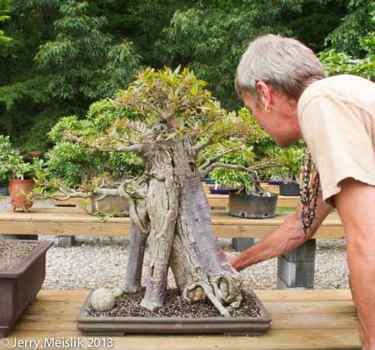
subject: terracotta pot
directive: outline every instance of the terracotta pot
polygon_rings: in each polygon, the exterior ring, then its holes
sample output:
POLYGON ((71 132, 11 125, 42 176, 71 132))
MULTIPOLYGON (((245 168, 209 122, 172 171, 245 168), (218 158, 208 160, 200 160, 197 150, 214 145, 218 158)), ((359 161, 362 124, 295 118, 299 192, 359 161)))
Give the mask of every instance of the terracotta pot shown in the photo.
POLYGON ((22 209, 24 211, 28 211, 32 207, 33 203, 31 195, 34 185, 34 181, 30 179, 24 180, 9 180, 9 190, 12 208, 13 206, 13 211, 15 211, 18 209, 22 209))

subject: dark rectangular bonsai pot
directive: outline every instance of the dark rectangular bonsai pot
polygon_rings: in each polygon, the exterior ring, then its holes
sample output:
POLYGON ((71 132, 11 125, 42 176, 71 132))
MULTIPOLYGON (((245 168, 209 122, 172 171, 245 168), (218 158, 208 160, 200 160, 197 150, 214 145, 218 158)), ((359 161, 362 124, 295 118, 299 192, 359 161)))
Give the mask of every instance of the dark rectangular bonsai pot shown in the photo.
POLYGON ((98 317, 90 316, 86 311, 91 307, 89 302, 92 291, 81 308, 78 318, 78 328, 84 335, 99 336, 119 336, 131 334, 157 334, 161 335, 184 334, 222 334, 236 336, 258 336, 267 332, 271 326, 271 316, 253 291, 251 292, 260 311, 260 315, 256 317, 248 317, 228 318, 219 316, 215 317, 200 318, 162 317, 106 317, 102 316, 98 317))
POLYGON ((53 242, 42 241, 38 241, 37 245, 28 256, 22 259, 18 265, 6 272, 0 270, 0 338, 7 336, 19 317, 29 304, 33 302, 43 283, 45 278, 45 267, 46 253, 53 242))

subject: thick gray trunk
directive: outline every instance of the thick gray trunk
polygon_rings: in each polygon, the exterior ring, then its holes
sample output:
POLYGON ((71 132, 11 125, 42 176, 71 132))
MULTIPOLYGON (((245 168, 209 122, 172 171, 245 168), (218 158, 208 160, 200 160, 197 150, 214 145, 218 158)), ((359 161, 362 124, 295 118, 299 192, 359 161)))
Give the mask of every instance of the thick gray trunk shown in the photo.
POLYGON ((142 301, 142 306, 150 310, 155 310, 163 305, 167 286, 167 280, 170 256, 174 239, 176 222, 179 209, 179 201, 178 203, 179 189, 175 177, 172 159, 169 152, 165 151, 161 151, 158 156, 153 158, 153 162, 150 174, 154 173, 155 177, 150 179, 149 188, 146 200, 147 210, 150 221, 150 238, 149 236, 150 262, 148 267, 149 275, 146 284, 146 292, 142 301))
MULTIPOLYGON (((240 277, 227 261, 224 252, 217 246, 217 239, 212 230, 210 210, 193 157, 190 151, 189 142, 173 144, 150 153, 146 158, 146 166, 150 179, 148 185, 148 191, 145 199, 149 231, 148 244, 150 251, 149 276, 146 282, 146 292, 141 305, 150 310, 155 310, 163 305, 166 292, 168 271, 169 265, 174 274, 177 285, 187 302, 193 302, 205 298, 209 298, 223 316, 228 316, 231 308, 239 307, 242 299, 240 277)), ((139 290, 144 250, 147 234, 132 227, 127 282, 127 291, 134 291, 139 290)))
POLYGON ((208 297, 223 315, 228 316, 231 307, 238 307, 242 301, 241 288, 241 281, 239 275, 228 262, 222 250, 218 247, 216 238, 212 229, 209 205, 199 177, 195 177, 187 180, 181 191, 179 215, 177 225, 177 230, 172 253, 171 267, 175 277, 176 283, 184 296, 185 300, 192 302, 208 297), (226 305, 230 306, 229 310, 224 309, 226 305))
POLYGON ((141 287, 142 271, 144 256, 147 238, 148 236, 141 231, 139 227, 132 222, 130 228, 129 234, 130 238, 129 251, 126 279, 125 292, 130 293, 134 293, 140 290, 141 287))
MULTIPOLYGON (((129 198, 129 204, 130 226, 129 235, 130 237, 129 252, 126 278, 125 291, 129 293, 134 293, 140 290, 141 286, 143 264, 146 245, 150 229, 148 215, 146 207, 146 203, 144 199, 135 199, 129 198)), ((144 184, 143 192, 147 192, 147 188, 144 184)))

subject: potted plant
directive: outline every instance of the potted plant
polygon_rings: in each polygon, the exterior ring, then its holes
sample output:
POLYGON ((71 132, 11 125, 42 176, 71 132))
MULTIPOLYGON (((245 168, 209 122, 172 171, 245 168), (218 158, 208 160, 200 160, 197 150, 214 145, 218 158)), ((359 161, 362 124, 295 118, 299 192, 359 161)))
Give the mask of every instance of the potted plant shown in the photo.
MULTIPOLYGON (((219 146, 223 148, 221 151, 222 156, 218 160, 222 165, 210 172, 210 177, 215 180, 218 191, 229 194, 229 214, 235 216, 246 218, 267 218, 275 216, 277 200, 277 194, 272 193, 267 191, 262 188, 259 174, 273 167, 279 167, 279 164, 273 159, 263 154, 256 154, 254 150, 256 145, 258 150, 261 143, 269 144, 269 139, 256 123, 248 111, 241 110, 239 115, 249 122, 252 132, 246 137, 245 142, 237 144, 230 140, 224 142, 219 146)), ((208 149, 206 157, 210 158, 209 152, 215 152, 215 149, 208 149)), ((215 187, 211 190, 216 191, 215 187)))
MULTIPOLYGON (((254 162, 255 156, 251 146, 246 146, 241 142, 234 140, 223 140, 223 141, 209 147, 202 151, 198 160, 198 164, 201 166, 207 166, 213 159, 223 164, 227 164, 244 166, 253 162, 254 162), (220 158, 217 158, 216 154, 220 154, 220 158)), ((210 178, 210 185, 209 190, 211 194, 229 194, 238 190, 238 180, 241 176, 241 172, 236 169, 229 169, 217 168, 205 175, 204 180, 210 178)))
POLYGON ((0 135, 0 176, 3 180, 8 179, 9 185, 9 190, 11 202, 14 211, 20 209, 27 212, 32 206, 33 203, 32 198, 32 194, 34 186, 34 178, 36 173, 41 169, 43 161, 35 159, 31 162, 26 162, 18 150, 12 147, 9 137, 7 136, 0 135))
POLYGON ((274 175, 283 178, 279 183, 279 194, 285 196, 299 196, 300 192, 300 185, 298 180, 302 165, 303 161, 304 151, 303 147, 299 146, 293 146, 283 149, 276 149, 274 152, 274 156, 280 164, 282 166, 274 171, 274 175))
POLYGON ((237 166, 241 167, 241 165, 236 164, 223 163, 229 166, 234 166, 234 169, 223 168, 214 170, 211 175, 218 183, 228 186, 232 189, 229 194, 229 202, 228 207, 230 215, 244 218, 255 219, 260 219, 274 217, 276 212, 278 194, 270 192, 263 189, 258 175, 255 169, 259 169, 274 164, 271 162, 266 163, 265 163, 260 167, 253 166, 253 168, 243 166, 243 171, 238 171, 237 166))
POLYGON ((228 149, 224 146, 226 141, 238 145, 243 144, 242 138, 251 132, 245 119, 232 112, 226 112, 205 88, 205 84, 187 70, 179 71, 147 69, 139 74, 137 80, 111 100, 105 100, 91 106, 85 118, 71 117, 63 118, 53 129, 51 134, 57 141, 55 148, 64 143, 77 144, 91 154, 97 153, 105 159, 112 154, 124 155, 129 160, 118 176, 112 176, 118 183, 105 179, 95 182, 91 181, 89 189, 82 185, 74 191, 79 196, 78 189, 89 194, 117 194, 129 199, 130 215, 130 246, 125 285, 123 291, 99 290, 93 292, 83 307, 79 319, 79 329, 86 332, 177 332, 253 332, 264 331, 269 328, 269 320, 253 300, 249 305, 255 316, 223 317, 237 314, 234 309, 241 309, 242 300, 246 300, 241 287, 241 277, 231 266, 218 245, 212 229, 209 206, 201 180, 215 168, 222 165, 218 161, 228 149), (211 312, 194 320, 195 312, 184 308, 187 314, 179 314, 175 301, 180 301, 186 308, 195 303, 209 306, 211 312), (178 289, 168 290, 168 268, 173 272, 178 289), (145 289, 141 286, 143 265, 148 263, 145 289), (201 157, 207 148, 213 148, 210 157, 201 157), (113 309, 123 302, 129 302, 130 307, 113 309), (160 317, 162 310, 172 310, 171 314, 160 317), (131 171, 131 164, 137 165, 136 171, 131 171), (150 258, 144 259, 146 248, 150 258))
POLYGON ((5 240, 0 240, 0 303, 0 338, 7 336, 19 317, 28 305, 34 301, 42 285, 45 278, 45 265, 46 253, 53 242, 41 241, 5 240))
POLYGON ((258 178, 260 178, 261 182, 262 188, 269 192, 273 192, 278 193, 278 188, 273 187, 274 183, 269 183, 269 179, 274 170, 274 168, 278 168, 279 166, 275 157, 271 154, 277 145, 270 135, 265 132, 259 125, 255 118, 252 116, 247 108, 243 108, 239 110, 239 114, 248 116, 248 118, 252 131, 248 136, 246 140, 246 144, 251 146, 254 157, 253 162, 269 162, 273 163, 271 166, 262 168, 257 171, 258 178))
MULTIPOLYGON (((47 174, 40 187, 45 197, 63 200, 70 198, 82 198, 79 205, 90 215, 129 216, 129 201, 124 196, 120 196, 116 190, 124 176, 132 176, 143 170, 142 161, 134 155, 116 152, 101 152, 94 148, 90 148, 83 144, 76 142, 64 140, 64 135, 61 130, 68 127, 73 131, 76 126, 70 117, 64 119, 65 124, 59 123, 49 133, 50 138, 56 145, 46 155, 47 174), (105 194, 99 190, 104 187, 108 189, 105 194)), ((92 104, 88 113, 91 118, 95 118, 103 112, 110 119, 118 113, 106 99, 92 104)), ((90 133, 89 127, 81 132, 90 133)))

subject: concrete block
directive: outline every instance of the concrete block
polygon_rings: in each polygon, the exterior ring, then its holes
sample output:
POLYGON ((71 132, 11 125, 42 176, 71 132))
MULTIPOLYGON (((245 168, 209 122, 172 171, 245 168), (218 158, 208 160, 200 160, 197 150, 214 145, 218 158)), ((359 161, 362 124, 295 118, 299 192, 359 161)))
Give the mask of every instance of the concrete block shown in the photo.
POLYGON ((292 262, 288 261, 283 257, 278 258, 278 274, 277 278, 278 282, 278 288, 314 288, 314 282, 315 262, 292 262))
POLYGON ((253 238, 233 238, 232 241, 232 248, 237 251, 239 252, 243 251, 252 246, 255 244, 255 239, 253 238))
POLYGON ((315 260, 316 242, 315 238, 310 240, 306 241, 303 245, 294 250, 293 251, 283 255, 283 256, 287 261, 292 262, 314 262, 315 260))
POLYGON ((12 235, 1 235, 1 239, 10 239, 27 240, 38 240, 38 235, 29 235, 25 234, 25 235, 20 234, 16 235, 10 234, 12 235))
POLYGON ((73 246, 75 243, 75 236, 67 236, 63 235, 65 236, 59 236, 55 237, 55 240, 54 245, 57 247, 67 248, 73 246))

